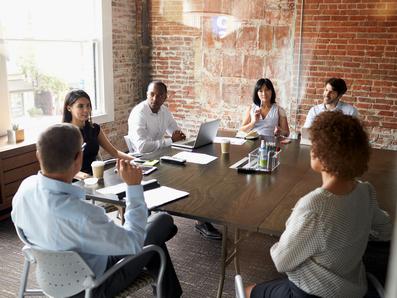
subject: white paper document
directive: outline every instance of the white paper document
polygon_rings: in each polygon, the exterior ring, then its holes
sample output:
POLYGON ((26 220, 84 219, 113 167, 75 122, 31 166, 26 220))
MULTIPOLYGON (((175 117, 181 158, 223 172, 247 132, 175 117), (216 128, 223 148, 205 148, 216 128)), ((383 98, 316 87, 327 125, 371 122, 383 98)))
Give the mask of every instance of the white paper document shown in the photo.
MULTIPOLYGON (((126 183, 121 183, 99 189, 96 190, 96 191, 102 194, 119 194, 126 191, 126 183)), ((157 181, 156 179, 151 179, 149 180, 143 180, 141 181, 141 185, 144 186, 148 184, 153 183, 157 181)))
MULTIPOLYGON (((189 193, 165 186, 161 186, 150 190, 144 191, 144 198, 147 205, 148 209, 154 208, 187 196, 189 195, 189 193)), ((111 186, 96 190, 100 193, 107 195, 111 194, 116 195, 126 191, 126 183, 121 183, 116 185, 111 186)), ((143 184, 146 181, 142 181, 143 184)))
POLYGON ((216 137, 214 141, 214 143, 222 143, 222 140, 226 140, 225 139, 230 141, 230 144, 235 145, 242 145, 247 141, 244 139, 239 138, 225 137, 216 137))
POLYGON ((217 158, 216 156, 212 156, 207 154, 197 153, 191 152, 187 152, 183 151, 174 155, 174 157, 185 159, 188 162, 199 164, 208 164, 217 158))
POLYGON ((161 186, 161 187, 149 190, 144 192, 144 196, 148 209, 151 209, 157 207, 184 197, 188 196, 189 194, 188 192, 182 191, 172 188, 165 186, 161 186))
POLYGON ((118 184, 111 186, 99 189, 96 191, 102 194, 119 194, 126 191, 126 183, 122 183, 118 184))

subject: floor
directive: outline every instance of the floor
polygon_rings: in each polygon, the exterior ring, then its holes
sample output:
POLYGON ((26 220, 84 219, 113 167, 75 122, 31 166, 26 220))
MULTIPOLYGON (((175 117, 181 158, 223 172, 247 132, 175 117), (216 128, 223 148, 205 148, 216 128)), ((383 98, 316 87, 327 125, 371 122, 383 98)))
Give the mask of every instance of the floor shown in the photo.
MULTIPOLYGON (((177 235, 167 243, 170 253, 184 292, 183 297, 190 298, 216 297, 220 266, 219 262, 221 251, 221 242, 203 239, 194 229, 194 221, 182 218, 174 217, 179 230, 177 235)), ((270 257, 269 250, 276 238, 255 233, 250 235, 248 239, 241 244, 241 274, 246 285, 276 278, 280 276, 276 271, 270 257)), ((11 220, 0 222, 0 255, 1 259, 0 272, 0 297, 16 297, 18 290, 20 274, 22 270, 23 258, 21 251, 22 245, 16 234, 11 220)), ((227 269, 224 288, 222 297, 229 298, 235 297, 234 288, 234 269, 231 263, 227 269)), ((129 297, 152 297, 150 288, 145 288, 129 297)), ((30 285, 35 285, 34 274, 30 275, 30 285)))

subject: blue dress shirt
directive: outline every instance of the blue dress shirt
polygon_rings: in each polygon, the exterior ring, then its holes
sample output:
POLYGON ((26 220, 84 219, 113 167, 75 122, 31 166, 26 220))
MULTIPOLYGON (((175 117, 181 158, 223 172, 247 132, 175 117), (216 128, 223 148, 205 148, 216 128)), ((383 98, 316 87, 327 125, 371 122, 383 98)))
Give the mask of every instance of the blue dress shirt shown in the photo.
POLYGON ((30 176, 23 181, 13 199, 12 219, 15 225, 23 230, 29 242, 45 249, 54 250, 72 250, 78 252, 98 277, 102 275, 106 268, 108 256, 137 254, 142 248, 146 234, 147 215, 148 213, 143 194, 142 185, 127 186, 126 193, 126 201, 125 222, 122 228, 111 221, 105 213, 103 208, 96 206, 85 200, 85 193, 83 189, 77 186, 46 177, 39 172, 38 175, 30 176))

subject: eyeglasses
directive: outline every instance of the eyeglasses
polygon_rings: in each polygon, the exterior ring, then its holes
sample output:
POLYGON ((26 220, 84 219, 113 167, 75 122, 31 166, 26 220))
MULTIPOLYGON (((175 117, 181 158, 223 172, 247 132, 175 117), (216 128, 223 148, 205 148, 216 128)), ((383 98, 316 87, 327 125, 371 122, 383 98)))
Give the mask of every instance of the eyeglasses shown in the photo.
POLYGON ((81 146, 81 151, 85 151, 84 150, 87 144, 84 142, 81 146))

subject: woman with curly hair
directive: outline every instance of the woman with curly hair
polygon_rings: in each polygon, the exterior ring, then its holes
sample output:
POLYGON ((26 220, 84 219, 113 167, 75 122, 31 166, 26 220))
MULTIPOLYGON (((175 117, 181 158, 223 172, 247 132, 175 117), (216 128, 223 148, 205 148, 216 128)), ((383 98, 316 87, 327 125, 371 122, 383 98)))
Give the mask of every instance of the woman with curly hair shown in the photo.
POLYGON ((247 297, 363 297, 367 290, 366 273, 362 260, 370 234, 380 241, 389 240, 391 235, 391 222, 387 213, 378 207, 375 190, 369 182, 363 182, 357 179, 367 170, 370 152, 367 134, 357 118, 338 112, 324 112, 316 117, 310 130, 312 144, 311 153, 311 168, 322 176, 322 185, 301 198, 296 204, 286 224, 286 228, 277 243, 272 246, 270 253, 278 271, 286 274, 288 278, 255 285, 247 288, 247 297))

